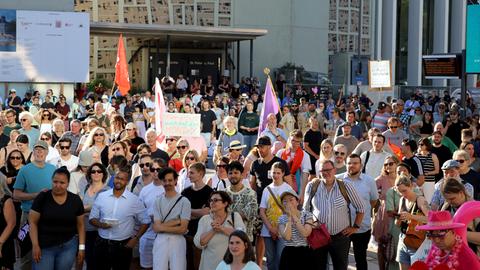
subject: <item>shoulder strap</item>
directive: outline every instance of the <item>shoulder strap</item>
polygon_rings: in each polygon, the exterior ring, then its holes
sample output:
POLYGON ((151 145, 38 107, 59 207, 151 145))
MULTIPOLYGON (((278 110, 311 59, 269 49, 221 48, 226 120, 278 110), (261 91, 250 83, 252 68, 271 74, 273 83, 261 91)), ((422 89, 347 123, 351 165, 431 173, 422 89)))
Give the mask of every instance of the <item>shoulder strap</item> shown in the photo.
POLYGON ((132 185, 130 190, 132 193, 134 189, 138 183, 139 180, 141 176, 136 176, 138 177, 135 177, 132 183, 132 185))
POLYGON ((339 179, 336 179, 340 192, 344 198, 347 203, 347 206, 349 214, 349 219, 350 227, 352 224, 351 217, 351 213, 350 206, 351 202, 349 197, 348 194, 344 181, 339 179))
POLYGON ((235 218, 233 210, 231 213, 232 225, 232 226, 235 230, 235 218))
POLYGON ((171 208, 169 210, 165 216, 162 221, 162 223, 164 222, 171 212, 175 207, 178 203, 183 197, 181 194, 180 196, 175 202, 171 208))
POLYGON ((320 179, 316 178, 312 180, 312 184, 309 196, 308 206, 310 207, 310 212, 313 212, 313 207, 312 202, 313 198, 315 195, 318 189, 319 185, 321 181, 320 179))
POLYGON ((285 210, 282 204, 280 203, 275 195, 269 186, 267 186, 267 188, 274 200, 277 205, 282 211, 284 214, 285 212, 285 210))
POLYGON ((366 171, 366 166, 368 162, 370 155, 370 151, 367 151, 366 153, 366 157, 363 165, 362 172, 363 173, 367 172, 366 171))

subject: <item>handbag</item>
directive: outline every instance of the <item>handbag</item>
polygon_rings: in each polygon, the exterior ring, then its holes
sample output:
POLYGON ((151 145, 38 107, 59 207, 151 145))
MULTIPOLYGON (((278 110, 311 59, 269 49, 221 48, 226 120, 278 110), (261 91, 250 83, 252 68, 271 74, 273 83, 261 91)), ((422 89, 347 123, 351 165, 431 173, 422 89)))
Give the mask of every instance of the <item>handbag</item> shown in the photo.
MULTIPOLYGON (((424 241, 426 237, 426 231, 424 231, 416 230, 416 226, 420 224, 421 223, 413 219, 408 222, 408 226, 405 233, 404 243, 408 248, 416 250, 419 248, 424 241)), ((417 211, 415 211, 417 205, 417 201, 415 201, 415 203, 412 207, 411 214, 414 215, 423 215, 423 213, 417 209, 417 211)))
MULTIPOLYGON (((314 216, 317 221, 317 225, 309 224, 313 227, 310 234, 307 238, 307 242, 311 249, 315 250, 323 247, 328 245, 331 241, 331 237, 327 229, 325 224, 319 222, 318 217, 314 216)), ((313 211, 312 200, 317 191, 318 187, 320 183, 320 179, 317 178, 313 180, 309 198, 309 203, 307 204, 310 208, 309 210, 313 216, 313 211)))

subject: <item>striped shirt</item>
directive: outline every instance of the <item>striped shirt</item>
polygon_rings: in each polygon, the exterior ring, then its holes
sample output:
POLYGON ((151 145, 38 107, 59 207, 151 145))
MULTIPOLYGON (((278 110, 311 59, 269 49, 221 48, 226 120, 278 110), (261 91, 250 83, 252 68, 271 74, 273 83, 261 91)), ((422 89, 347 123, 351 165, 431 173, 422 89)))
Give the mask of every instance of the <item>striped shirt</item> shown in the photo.
MULTIPOLYGON (((314 219, 318 219, 320 223, 326 224, 328 230, 331 235, 336 235, 346 228, 350 226, 350 218, 347 203, 340 191, 337 181, 335 181, 332 188, 329 192, 324 184, 324 180, 322 180, 318 187, 317 191, 312 200, 313 210, 314 219)), ((346 191, 352 206, 356 209, 356 213, 365 213, 365 207, 363 201, 351 183, 345 182, 346 191)), ((304 204, 304 209, 311 209, 308 205, 311 190, 313 181, 311 181, 306 185, 304 204)), ((352 226, 354 221, 352 220, 352 226)))
MULTIPOLYGON (((291 223, 291 239, 289 240, 284 240, 285 242, 285 246, 300 247, 304 247, 308 246, 307 240, 306 237, 302 236, 295 225, 291 223)), ((303 226, 309 219, 312 219, 312 215, 310 212, 306 211, 302 211, 300 217, 300 221, 303 226)), ((283 215, 279 217, 279 219, 278 223, 283 225, 285 226, 289 219, 287 215, 283 215)))

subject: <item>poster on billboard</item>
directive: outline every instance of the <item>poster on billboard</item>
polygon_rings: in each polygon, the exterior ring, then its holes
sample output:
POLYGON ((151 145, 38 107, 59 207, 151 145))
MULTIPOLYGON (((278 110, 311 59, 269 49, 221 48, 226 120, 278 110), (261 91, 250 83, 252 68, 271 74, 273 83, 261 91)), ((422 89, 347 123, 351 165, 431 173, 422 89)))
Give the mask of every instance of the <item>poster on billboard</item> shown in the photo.
POLYGON ((480 73, 480 18, 480 5, 467 5, 466 31, 466 67, 466 73, 473 73, 477 74, 480 73))
POLYGON ((90 44, 89 27, 89 13, 11 10, 0 9, 0 82, 87 82, 89 74, 89 48, 90 44))
POLYGON ((369 61, 369 88, 373 90, 385 90, 390 89, 392 85, 391 69, 390 60, 382 60, 380 61, 369 61))

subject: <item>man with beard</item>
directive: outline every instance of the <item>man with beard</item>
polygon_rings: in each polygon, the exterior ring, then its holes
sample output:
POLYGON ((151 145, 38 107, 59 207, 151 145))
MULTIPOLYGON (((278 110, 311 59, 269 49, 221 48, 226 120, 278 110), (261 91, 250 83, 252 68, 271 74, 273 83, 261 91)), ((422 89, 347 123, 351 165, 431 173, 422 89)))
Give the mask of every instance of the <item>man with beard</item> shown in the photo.
POLYGON ((146 213, 145 206, 139 201, 138 197, 126 189, 128 183, 130 178, 130 167, 120 167, 114 178, 114 188, 100 193, 95 201, 90 214, 89 219, 90 224, 98 228, 99 237, 95 243, 96 265, 96 269, 128 269, 131 263, 132 255, 132 250, 138 242, 140 238, 147 229, 150 221, 146 213), (137 232, 135 229, 136 222, 141 224, 137 232))
MULTIPOLYGON (((343 124, 338 127, 336 132, 335 137, 341 136, 343 133, 343 129, 342 129, 344 125, 349 124, 351 127, 351 134, 359 140, 361 140, 363 137, 362 128, 358 125, 357 124, 355 118, 355 113, 354 111, 351 111, 347 112, 347 122, 343 124)), ((350 150, 353 151, 353 150, 354 149, 350 150)))
POLYGON ((455 144, 458 148, 460 146, 461 140, 461 130, 471 128, 468 124, 463 121, 459 119, 459 112, 455 110, 451 110, 449 114, 449 120, 447 117, 447 119, 443 124, 446 130, 445 135, 451 139, 455 144))
POLYGON ((320 113, 317 112, 317 110, 316 101, 310 101, 308 105, 308 111, 307 111, 303 113, 299 113, 298 118, 298 127, 302 132, 304 135, 309 128, 308 121, 310 117, 315 117, 317 120, 319 124, 319 128, 322 133, 324 133, 324 131, 326 119, 324 115, 320 113))
MULTIPOLYGON (((431 152, 436 155, 439 160, 439 164, 443 164, 448 160, 452 158, 452 153, 449 148, 442 144, 443 134, 439 131, 434 131, 429 139, 430 139, 432 143, 432 147, 431 152)), ((436 177, 437 181, 443 177, 443 173, 441 171, 436 177)))
MULTIPOLYGON (((371 234, 371 208, 373 208, 377 202, 378 198, 378 193, 375 181, 373 178, 368 175, 361 173, 362 163, 361 157, 355 154, 351 154, 347 159, 347 172, 337 176, 338 179, 343 179, 347 183, 351 183, 363 201, 365 213, 369 213, 364 215, 357 231, 350 235, 350 238, 353 244, 354 255, 357 269, 368 269, 366 258, 366 254, 371 234)), ((351 212, 350 210, 351 220, 355 218, 356 214, 351 212)))
POLYGON ((232 199, 232 203, 230 207, 230 211, 236 212, 240 214, 246 226, 246 232, 252 242, 253 238, 253 228, 254 222, 257 217, 258 211, 258 206, 257 202, 256 193, 249 187, 244 185, 243 182, 242 176, 244 169, 243 165, 237 161, 233 161, 227 165, 226 169, 228 174, 228 178, 231 185, 227 187, 226 191, 232 199))

